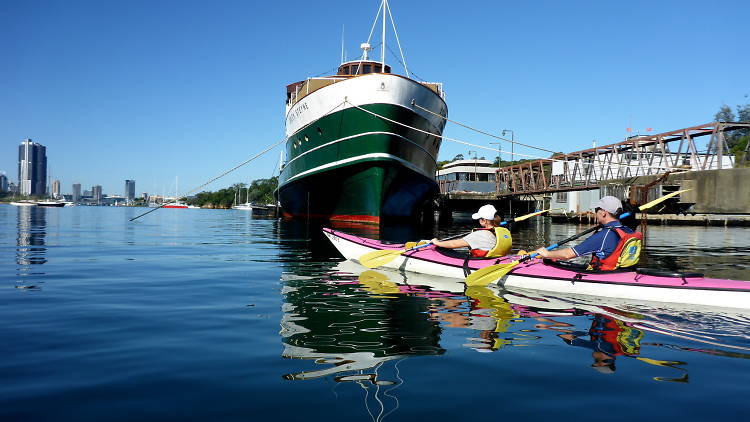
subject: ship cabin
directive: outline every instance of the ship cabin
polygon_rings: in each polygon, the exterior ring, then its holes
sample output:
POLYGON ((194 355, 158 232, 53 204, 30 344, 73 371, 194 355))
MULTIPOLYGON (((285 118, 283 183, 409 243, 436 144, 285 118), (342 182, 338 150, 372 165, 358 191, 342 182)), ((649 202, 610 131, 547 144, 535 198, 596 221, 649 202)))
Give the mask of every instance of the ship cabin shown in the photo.
POLYGON ((337 76, 350 76, 367 74, 372 73, 391 73, 391 66, 385 64, 385 72, 381 72, 382 68, 382 62, 356 60, 358 61, 352 61, 341 64, 338 69, 337 76))
POLYGON ((471 159, 467 160, 457 160, 446 164, 436 172, 436 178, 443 193, 454 191, 474 192, 487 193, 496 191, 496 172, 498 168, 493 166, 493 162, 485 159, 471 159))
POLYGON ((354 76, 358 76, 373 73, 391 73, 391 66, 385 64, 385 72, 381 72, 383 68, 383 63, 369 60, 357 60, 344 63, 339 66, 336 75, 332 76, 310 78, 305 80, 296 82, 287 86, 287 100, 286 102, 288 106, 292 105, 305 96, 321 88, 354 76))

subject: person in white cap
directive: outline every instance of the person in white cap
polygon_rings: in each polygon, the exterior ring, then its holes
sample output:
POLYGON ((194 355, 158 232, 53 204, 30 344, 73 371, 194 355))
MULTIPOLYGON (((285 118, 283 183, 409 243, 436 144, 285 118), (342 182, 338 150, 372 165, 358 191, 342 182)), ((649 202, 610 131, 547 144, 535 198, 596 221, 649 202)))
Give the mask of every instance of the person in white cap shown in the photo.
POLYGON ((580 244, 574 247, 550 251, 543 247, 535 250, 542 258, 561 259, 571 259, 579 256, 592 255, 592 268, 607 270, 614 269, 617 265, 616 261, 618 257, 613 254, 618 248, 623 234, 634 232, 629 228, 622 225, 618 218, 623 210, 623 203, 614 196, 605 196, 592 205, 597 221, 603 227, 580 244))
POLYGON ((477 257, 481 257, 486 256, 488 251, 495 250, 499 255, 503 255, 509 251, 512 240, 509 232, 505 229, 494 230, 500 226, 500 219, 497 215, 497 210, 493 205, 488 204, 480 207, 478 211, 472 215, 473 219, 478 221, 482 228, 474 231, 463 238, 443 241, 436 239, 432 239, 431 243, 438 247, 449 248, 453 249, 457 248, 468 247, 472 256, 477 257), (501 230, 500 234, 503 238, 498 242, 497 230, 501 230))

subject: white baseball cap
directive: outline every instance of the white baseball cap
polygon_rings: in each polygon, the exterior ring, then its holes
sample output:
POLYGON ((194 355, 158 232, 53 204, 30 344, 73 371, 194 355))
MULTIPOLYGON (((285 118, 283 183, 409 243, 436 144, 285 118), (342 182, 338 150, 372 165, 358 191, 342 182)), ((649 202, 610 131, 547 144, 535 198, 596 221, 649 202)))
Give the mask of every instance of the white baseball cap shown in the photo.
POLYGON ((597 202, 592 205, 592 209, 600 208, 606 211, 615 216, 621 212, 623 208, 622 202, 617 198, 613 196, 604 196, 597 202))
POLYGON ((497 211, 495 207, 490 204, 481 206, 478 211, 472 215, 472 219, 479 219, 481 218, 489 220, 493 220, 497 211))

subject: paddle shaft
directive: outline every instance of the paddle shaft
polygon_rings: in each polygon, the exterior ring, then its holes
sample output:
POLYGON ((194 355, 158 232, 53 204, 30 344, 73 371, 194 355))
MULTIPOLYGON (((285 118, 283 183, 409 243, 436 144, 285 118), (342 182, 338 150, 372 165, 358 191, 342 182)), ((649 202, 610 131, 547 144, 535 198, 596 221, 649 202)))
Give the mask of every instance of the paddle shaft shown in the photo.
MULTIPOLYGON (((545 248, 545 249, 550 250, 556 249, 560 246, 569 242, 577 239, 602 227, 602 225, 598 225, 584 231, 545 248)), ((627 212, 620 215, 618 219, 622 219, 627 217, 631 215, 631 212, 627 212)), ((532 259, 540 254, 535 252, 527 257, 525 260, 532 259)))

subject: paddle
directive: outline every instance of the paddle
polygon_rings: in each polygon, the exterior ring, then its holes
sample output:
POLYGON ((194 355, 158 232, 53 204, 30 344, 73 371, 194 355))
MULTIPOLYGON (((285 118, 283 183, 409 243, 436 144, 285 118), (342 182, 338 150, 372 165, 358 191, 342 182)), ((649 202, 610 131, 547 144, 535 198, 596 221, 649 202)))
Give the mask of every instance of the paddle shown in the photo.
MULTIPOLYGON (((469 275, 465 280, 466 286, 485 286, 499 279, 504 276, 520 263, 534 258, 540 254, 533 253, 518 260, 507 263, 492 265, 476 271, 469 275)), ((579 238, 600 228, 599 224, 582 232, 547 247, 546 250, 552 250, 557 248, 562 245, 579 238)), ((639 212, 648 209, 666 200, 679 194, 691 190, 686 189, 677 191, 661 197, 638 207, 639 212)), ((620 215, 618 219, 623 219, 631 215, 631 212, 627 212, 620 215)))
MULTIPOLYGON (((432 244, 431 242, 428 242, 409 248, 393 250, 376 250, 360 256, 359 261, 362 265, 372 269, 386 264, 402 254, 422 248, 426 247, 432 244)), ((500 222, 500 226, 504 226, 512 222, 518 222, 546 212, 550 210, 542 210, 519 217, 509 221, 500 222)), ((470 233, 464 233, 443 239, 441 241, 456 239, 467 235, 470 233)), ((411 242, 404 245, 408 246, 411 242)))

